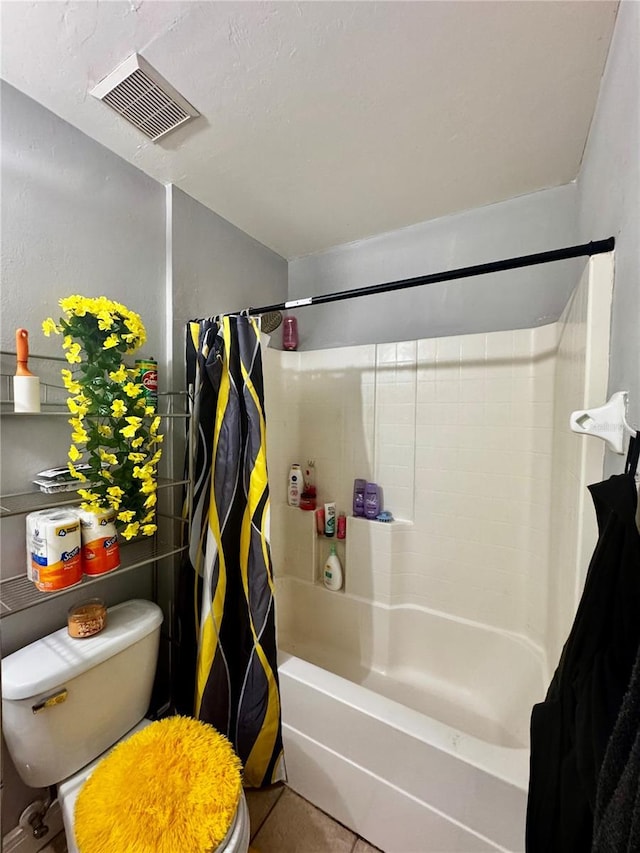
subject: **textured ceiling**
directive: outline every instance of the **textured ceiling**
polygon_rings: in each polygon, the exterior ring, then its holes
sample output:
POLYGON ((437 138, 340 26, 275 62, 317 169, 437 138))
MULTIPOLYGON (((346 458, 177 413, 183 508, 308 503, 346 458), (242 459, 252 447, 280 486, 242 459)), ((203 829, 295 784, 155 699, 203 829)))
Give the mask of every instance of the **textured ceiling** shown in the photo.
POLYGON ((292 257, 410 224, 571 181, 578 173, 618 5, 614 2, 324 2, 120 2, 6 2, 2 2, 2 78, 161 182, 173 183, 281 255, 292 257), (203 115, 159 144, 150 142, 87 92, 133 51, 143 54, 203 115))

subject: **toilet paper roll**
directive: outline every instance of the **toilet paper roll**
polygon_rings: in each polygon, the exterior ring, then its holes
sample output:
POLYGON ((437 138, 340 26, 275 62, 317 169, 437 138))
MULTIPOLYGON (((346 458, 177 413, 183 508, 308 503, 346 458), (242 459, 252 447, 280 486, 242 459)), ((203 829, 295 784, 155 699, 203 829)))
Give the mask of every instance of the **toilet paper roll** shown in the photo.
POLYGON ((105 510, 99 513, 82 510, 76 510, 81 526, 82 556, 82 564, 84 573, 91 576, 104 574, 120 567, 119 545, 115 523, 116 514, 114 510, 105 510))
POLYGON ((48 510, 30 514, 27 519, 31 568, 31 580, 40 591, 53 592, 73 586, 82 580, 80 522, 75 513, 65 510, 48 510))

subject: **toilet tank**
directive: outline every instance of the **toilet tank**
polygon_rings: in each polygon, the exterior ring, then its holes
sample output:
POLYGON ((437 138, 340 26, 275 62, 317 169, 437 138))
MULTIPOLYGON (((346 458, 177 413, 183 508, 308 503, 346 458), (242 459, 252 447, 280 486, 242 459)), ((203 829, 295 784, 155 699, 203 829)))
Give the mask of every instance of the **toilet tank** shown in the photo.
POLYGON ((42 787, 57 783, 77 771, 112 745, 143 718, 149 706, 157 660, 162 611, 154 602, 133 600, 108 608, 107 626, 100 634, 84 639, 71 639, 65 627, 21 649, 2 660, 2 727, 6 743, 17 770, 24 782, 31 787, 42 787))

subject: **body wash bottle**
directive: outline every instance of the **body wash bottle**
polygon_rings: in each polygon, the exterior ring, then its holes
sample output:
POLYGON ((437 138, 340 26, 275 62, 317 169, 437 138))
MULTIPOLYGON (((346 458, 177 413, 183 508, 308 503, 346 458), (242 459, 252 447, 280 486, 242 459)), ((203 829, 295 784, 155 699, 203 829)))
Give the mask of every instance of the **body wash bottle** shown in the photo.
POLYGON ((330 554, 325 564, 323 574, 324 583, 327 589, 334 591, 340 590, 343 585, 343 571, 342 566, 336 552, 336 546, 332 543, 330 554))

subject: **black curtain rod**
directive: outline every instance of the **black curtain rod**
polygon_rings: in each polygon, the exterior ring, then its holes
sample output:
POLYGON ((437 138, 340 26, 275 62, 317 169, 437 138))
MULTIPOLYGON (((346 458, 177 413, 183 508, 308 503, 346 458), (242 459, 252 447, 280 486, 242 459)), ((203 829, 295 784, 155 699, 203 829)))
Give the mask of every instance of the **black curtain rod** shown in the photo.
POLYGON ((555 250, 506 259, 412 278, 299 299, 238 312, 254 316, 273 311, 281 311, 315 305, 389 292, 402 289, 470 277, 574 258, 610 252, 614 249, 615 241, 614 236, 604 240, 596 241, 555 250))

